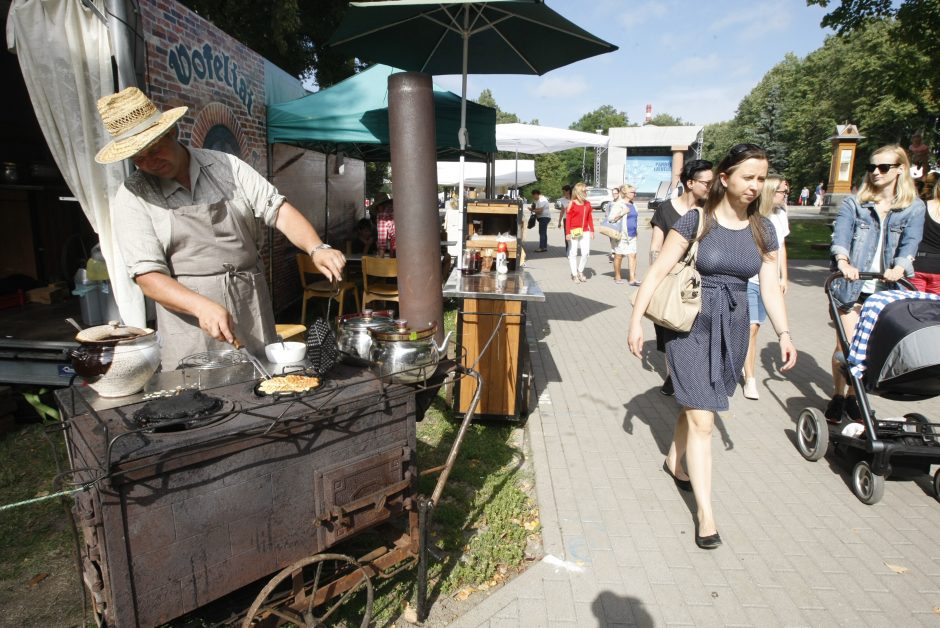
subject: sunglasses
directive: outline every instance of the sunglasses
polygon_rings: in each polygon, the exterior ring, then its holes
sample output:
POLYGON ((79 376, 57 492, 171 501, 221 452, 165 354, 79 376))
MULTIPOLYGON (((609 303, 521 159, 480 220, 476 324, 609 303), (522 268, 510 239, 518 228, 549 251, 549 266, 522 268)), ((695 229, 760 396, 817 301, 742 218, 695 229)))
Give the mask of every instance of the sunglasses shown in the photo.
POLYGON ((874 173, 877 169, 880 173, 884 174, 888 173, 891 168, 897 167, 901 164, 869 164, 865 167, 868 173, 874 173))

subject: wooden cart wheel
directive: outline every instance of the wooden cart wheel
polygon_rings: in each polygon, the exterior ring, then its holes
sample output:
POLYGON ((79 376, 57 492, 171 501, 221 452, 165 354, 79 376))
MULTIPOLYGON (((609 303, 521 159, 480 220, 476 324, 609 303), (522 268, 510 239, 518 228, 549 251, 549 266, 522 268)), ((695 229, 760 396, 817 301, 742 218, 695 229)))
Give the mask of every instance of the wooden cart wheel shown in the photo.
POLYGON ((360 628, 366 628, 370 625, 373 600, 373 589, 371 581, 363 566, 349 556, 338 554, 318 554, 298 561, 279 572, 259 593, 247 612, 241 628, 251 628, 255 621, 272 616, 279 618, 278 624, 287 622, 307 628, 332 625, 331 619, 340 607, 361 591, 365 590, 365 608, 360 628), (294 578, 294 591, 284 599, 264 605, 273 591, 288 578, 294 578), (304 580, 303 570, 311 567, 313 571, 312 580, 304 580), (292 607, 302 607, 300 612, 292 607), (317 600, 318 594, 323 599, 317 600))

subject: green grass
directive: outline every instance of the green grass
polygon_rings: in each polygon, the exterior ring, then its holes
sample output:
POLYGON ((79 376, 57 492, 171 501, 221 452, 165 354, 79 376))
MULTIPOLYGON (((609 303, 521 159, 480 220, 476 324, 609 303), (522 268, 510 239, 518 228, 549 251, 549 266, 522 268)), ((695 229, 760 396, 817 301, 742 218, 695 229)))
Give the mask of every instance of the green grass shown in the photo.
POLYGON ((831 229, 827 220, 791 220, 789 224, 790 228, 790 234, 786 239, 787 256, 788 260, 812 260, 829 259, 828 247, 831 241, 831 229), (813 248, 813 244, 825 244, 825 249, 813 248))
MULTIPOLYGON (((50 556, 71 550, 67 516, 57 499, 0 511, 0 580, 14 580, 27 579, 39 571, 50 556)), ((0 505, 7 505, 54 492, 53 479, 56 473, 52 449, 43 434, 43 426, 35 424, 24 427, 0 440, 0 505)), ((52 435, 60 457, 65 454, 60 435, 52 435)))

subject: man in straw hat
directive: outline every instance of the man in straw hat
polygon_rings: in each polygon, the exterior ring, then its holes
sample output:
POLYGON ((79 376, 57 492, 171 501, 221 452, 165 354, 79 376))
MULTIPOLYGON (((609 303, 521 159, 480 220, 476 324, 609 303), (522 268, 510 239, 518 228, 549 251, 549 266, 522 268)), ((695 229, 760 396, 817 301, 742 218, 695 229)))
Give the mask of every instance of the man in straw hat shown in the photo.
POLYGON ((130 158, 138 169, 125 180, 112 201, 112 221, 115 238, 128 272, 146 295, 158 303, 157 321, 161 339, 161 357, 164 369, 175 369, 180 359, 194 353, 227 348, 238 339, 255 356, 276 339, 272 304, 259 252, 261 230, 257 218, 283 232, 294 245, 307 252, 326 278, 340 278, 345 264, 344 256, 323 242, 311 224, 271 184, 246 163, 226 153, 183 146, 177 139, 176 122, 186 113, 186 106, 162 112, 137 88, 131 87, 98 100, 98 110, 113 140, 98 152, 95 160, 103 165, 130 158))

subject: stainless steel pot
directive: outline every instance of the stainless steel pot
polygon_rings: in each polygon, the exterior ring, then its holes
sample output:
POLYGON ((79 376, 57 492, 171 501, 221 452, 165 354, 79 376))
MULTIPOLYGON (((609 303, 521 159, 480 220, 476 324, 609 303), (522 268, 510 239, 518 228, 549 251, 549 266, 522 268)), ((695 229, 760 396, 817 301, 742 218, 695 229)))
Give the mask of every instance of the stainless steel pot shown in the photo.
POLYGON ((445 350, 450 336, 449 331, 439 347, 434 341, 434 336, 437 330, 436 322, 422 328, 413 328, 408 326, 407 321, 398 320, 392 328, 381 330, 369 330, 372 337, 371 359, 380 376, 389 376, 392 382, 408 384, 423 382, 435 371, 441 355, 445 350))
POLYGON ((338 321, 337 340, 338 349, 346 353, 369 361, 373 342, 370 330, 380 331, 394 328, 395 324, 394 317, 394 311, 390 310, 375 311, 367 309, 360 312, 344 316, 338 321))
POLYGON ((159 347, 154 329, 124 326, 115 320, 105 325, 88 328, 76 334, 76 340, 82 346, 69 352, 73 367, 78 375, 87 381, 90 387, 102 397, 120 397, 133 394, 141 390, 160 365, 159 347))

